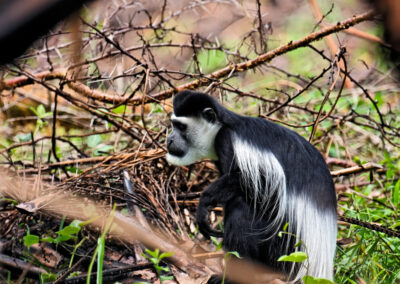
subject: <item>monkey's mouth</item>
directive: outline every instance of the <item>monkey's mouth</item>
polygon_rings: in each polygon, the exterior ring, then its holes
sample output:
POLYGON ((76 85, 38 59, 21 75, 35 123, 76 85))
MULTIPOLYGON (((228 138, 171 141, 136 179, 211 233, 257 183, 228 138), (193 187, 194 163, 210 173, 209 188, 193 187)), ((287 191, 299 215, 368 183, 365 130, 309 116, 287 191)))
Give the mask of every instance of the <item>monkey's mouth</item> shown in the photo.
POLYGON ((184 166, 189 164, 193 162, 187 162, 185 158, 185 155, 178 156, 169 152, 168 152, 165 157, 168 163, 177 166, 184 166))
POLYGON ((185 153, 183 150, 174 148, 175 147, 167 147, 168 153, 170 155, 178 157, 182 157, 186 154, 185 153))

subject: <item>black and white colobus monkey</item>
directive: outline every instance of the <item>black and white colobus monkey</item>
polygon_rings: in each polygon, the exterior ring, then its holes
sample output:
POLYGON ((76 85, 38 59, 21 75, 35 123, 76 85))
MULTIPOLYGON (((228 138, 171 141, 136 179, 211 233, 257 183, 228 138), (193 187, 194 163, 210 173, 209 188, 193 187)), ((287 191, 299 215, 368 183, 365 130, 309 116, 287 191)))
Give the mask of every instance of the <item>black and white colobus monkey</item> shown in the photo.
POLYGON ((325 161, 320 153, 308 142, 298 134, 284 127, 263 119, 238 115, 224 108, 212 97, 199 92, 183 91, 176 96, 173 101, 174 113, 171 118, 173 130, 167 139, 167 162, 176 165, 188 165, 205 158, 213 159, 220 172, 220 177, 201 195, 196 218, 200 231, 206 236, 223 236, 224 248, 228 251, 236 251, 242 256, 267 265, 287 275, 292 282, 299 282, 305 274, 333 280, 333 264, 335 253, 337 229, 336 200, 334 185, 325 161), (208 221, 209 210, 218 205, 224 205, 224 234, 211 228, 208 221), (280 256, 297 250, 304 250, 309 258, 301 265, 276 261, 280 256), (277 233, 287 224, 289 233, 280 238, 277 233), (295 248, 295 244, 300 240, 306 245, 295 248))

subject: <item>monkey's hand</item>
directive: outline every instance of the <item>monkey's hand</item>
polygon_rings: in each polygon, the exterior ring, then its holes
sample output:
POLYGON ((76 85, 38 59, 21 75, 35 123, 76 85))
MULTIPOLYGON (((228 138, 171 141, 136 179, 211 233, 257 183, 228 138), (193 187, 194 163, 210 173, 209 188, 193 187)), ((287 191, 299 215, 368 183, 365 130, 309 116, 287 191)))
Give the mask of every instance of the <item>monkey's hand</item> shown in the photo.
POLYGON ((203 193, 200 199, 197 211, 196 220, 200 231, 204 236, 208 238, 211 236, 219 237, 223 237, 223 232, 210 227, 209 217, 209 213, 210 209, 214 208, 218 205, 224 205, 232 199, 237 193, 236 189, 239 182, 237 176, 232 176, 228 174, 222 176, 216 181, 206 190, 203 193))
POLYGON ((200 232, 207 238, 210 238, 210 236, 219 237, 223 237, 223 232, 221 231, 216 230, 210 227, 209 216, 209 207, 202 204, 201 199, 197 210, 196 219, 196 223, 198 224, 200 232))

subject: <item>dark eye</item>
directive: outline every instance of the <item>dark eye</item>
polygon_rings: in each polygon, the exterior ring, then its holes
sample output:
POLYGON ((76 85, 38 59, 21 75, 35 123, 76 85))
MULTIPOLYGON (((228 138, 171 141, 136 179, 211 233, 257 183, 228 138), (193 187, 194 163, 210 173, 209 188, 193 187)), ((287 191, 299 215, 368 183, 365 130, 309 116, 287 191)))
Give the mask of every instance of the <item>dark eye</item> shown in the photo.
POLYGON ((187 125, 184 124, 180 122, 176 121, 172 121, 172 123, 173 127, 182 132, 186 130, 187 129, 187 125))

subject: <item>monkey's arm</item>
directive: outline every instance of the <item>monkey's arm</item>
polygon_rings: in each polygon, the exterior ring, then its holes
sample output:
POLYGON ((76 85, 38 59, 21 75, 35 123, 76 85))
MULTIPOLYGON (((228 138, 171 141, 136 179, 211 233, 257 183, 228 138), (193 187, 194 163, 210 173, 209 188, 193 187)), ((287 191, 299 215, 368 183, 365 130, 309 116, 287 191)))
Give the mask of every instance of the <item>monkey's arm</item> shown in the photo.
POLYGON ((206 190, 203 193, 200 199, 199 204, 197 210, 196 221, 199 227, 200 232, 206 237, 208 238, 211 236, 219 237, 223 237, 223 233, 220 231, 211 228, 209 224, 209 213, 210 209, 214 208, 218 205, 225 205, 227 202, 238 194, 238 186, 239 182, 238 178, 228 174, 222 176, 216 181, 206 190))

